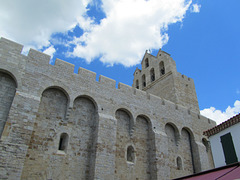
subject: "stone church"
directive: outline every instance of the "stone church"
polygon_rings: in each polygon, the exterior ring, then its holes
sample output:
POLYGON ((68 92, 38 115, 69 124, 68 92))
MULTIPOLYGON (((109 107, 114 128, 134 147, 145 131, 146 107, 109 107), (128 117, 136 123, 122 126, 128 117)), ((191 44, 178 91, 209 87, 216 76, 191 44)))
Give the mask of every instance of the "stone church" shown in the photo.
POLYGON ((135 69, 133 87, 120 83, 116 89, 116 81, 103 76, 96 80, 96 74, 80 67, 78 73, 74 73, 74 65, 56 58, 55 65, 49 65, 50 56, 31 49, 27 56, 21 54, 23 46, 1 37, 0 42, 0 179, 53 180, 149 180, 162 180, 175 178, 199 172, 213 167, 213 161, 207 138, 202 132, 215 126, 215 122, 200 115, 199 107, 193 79, 181 74, 177 71, 175 62, 168 53, 161 50, 154 56, 146 52, 142 60, 142 69, 135 69))

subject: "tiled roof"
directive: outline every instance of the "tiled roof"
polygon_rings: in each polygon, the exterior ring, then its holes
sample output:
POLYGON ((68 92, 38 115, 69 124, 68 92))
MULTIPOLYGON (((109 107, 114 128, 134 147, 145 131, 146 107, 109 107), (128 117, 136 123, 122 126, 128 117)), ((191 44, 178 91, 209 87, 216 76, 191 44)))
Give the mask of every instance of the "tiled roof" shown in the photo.
POLYGON ((240 112, 238 115, 234 116, 228 120, 227 120, 224 122, 208 130, 203 132, 203 135, 205 135, 209 137, 215 134, 216 134, 221 131, 227 128, 240 122, 240 112))
POLYGON ((175 180, 211 180, 217 180, 215 179, 222 180, 239 180, 240 176, 240 162, 236 162, 238 163, 235 163, 225 166, 213 169, 212 169, 198 173, 187 176, 174 179, 175 180))

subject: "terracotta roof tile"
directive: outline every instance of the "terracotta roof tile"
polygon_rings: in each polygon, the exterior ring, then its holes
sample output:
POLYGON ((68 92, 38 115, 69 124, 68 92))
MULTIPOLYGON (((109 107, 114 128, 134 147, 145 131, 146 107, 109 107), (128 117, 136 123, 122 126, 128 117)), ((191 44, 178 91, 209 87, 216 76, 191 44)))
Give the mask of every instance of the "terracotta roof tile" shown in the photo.
POLYGON ((205 135, 209 137, 215 134, 216 134, 221 131, 227 128, 240 122, 240 112, 238 115, 234 116, 228 120, 208 130, 203 132, 203 135, 205 135))

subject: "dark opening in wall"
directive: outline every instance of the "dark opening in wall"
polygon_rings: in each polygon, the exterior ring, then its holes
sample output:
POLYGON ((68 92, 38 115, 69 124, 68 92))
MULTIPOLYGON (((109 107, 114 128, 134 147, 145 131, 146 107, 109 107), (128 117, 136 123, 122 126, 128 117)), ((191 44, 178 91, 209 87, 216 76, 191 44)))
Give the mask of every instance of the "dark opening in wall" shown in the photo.
POLYGON ((142 77, 142 86, 145 87, 146 87, 146 78, 144 74, 142 77))
POLYGON ((152 83, 155 79, 155 75, 154 68, 152 68, 150 72, 151 80, 152 83))
POLYGON ((67 133, 62 133, 60 137, 59 144, 59 146, 58 150, 63 151, 65 151, 66 153, 68 142, 68 138, 69 138, 67 133))
POLYGON ((135 158, 134 149, 132 146, 128 146, 127 151, 127 161, 130 162, 134 163, 135 158))
POLYGON ((140 81, 136 80, 136 88, 139 89, 139 82, 140 81))
POLYGON ((149 67, 149 62, 148 57, 145 61, 145 68, 149 67))
POLYGON ((182 170, 182 160, 178 155, 177 160, 177 168, 178 170, 182 170))
POLYGON ((165 70, 164 63, 162 60, 159 65, 160 71, 160 75, 164 75, 165 74, 165 70))

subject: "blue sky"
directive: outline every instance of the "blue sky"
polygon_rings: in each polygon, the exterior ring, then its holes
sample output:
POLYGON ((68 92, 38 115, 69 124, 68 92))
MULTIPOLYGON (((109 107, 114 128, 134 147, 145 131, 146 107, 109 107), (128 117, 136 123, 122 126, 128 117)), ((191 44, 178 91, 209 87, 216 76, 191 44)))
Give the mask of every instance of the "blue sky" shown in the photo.
POLYGON ((75 72, 82 67, 97 73, 97 81, 100 74, 132 86, 133 73, 137 66, 139 68, 145 50, 150 49, 155 56, 160 47, 170 54, 176 62, 178 71, 194 79, 200 108, 202 114, 215 120, 219 123, 240 112, 240 77, 239 73, 240 61, 240 25, 239 21, 240 15, 240 0, 221 1, 215 0, 135 0, 71 0, 67 1, 61 0, 44 0, 40 1, 34 0, 0 0, 0 36, 19 42, 25 46, 23 53, 27 54, 30 47, 46 53, 52 56, 51 65, 58 58, 75 64, 75 72))

